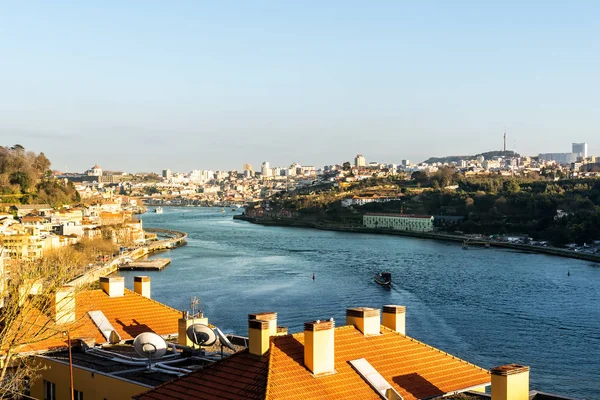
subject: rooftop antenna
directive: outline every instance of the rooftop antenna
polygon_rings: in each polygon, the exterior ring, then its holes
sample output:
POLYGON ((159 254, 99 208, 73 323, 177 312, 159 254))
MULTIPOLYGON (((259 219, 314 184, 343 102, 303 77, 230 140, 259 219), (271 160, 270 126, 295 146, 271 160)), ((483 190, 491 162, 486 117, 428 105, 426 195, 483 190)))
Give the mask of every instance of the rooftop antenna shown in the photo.
MULTIPOLYGON (((190 299, 190 306, 192 314, 192 326, 196 324, 195 320, 197 313, 197 309, 199 315, 200 311, 201 313, 199 303, 200 305, 200 299, 196 296, 192 296, 190 299)), ((194 344, 198 344, 197 342, 190 338, 194 344)), ((196 346, 191 346, 194 347, 196 346)))

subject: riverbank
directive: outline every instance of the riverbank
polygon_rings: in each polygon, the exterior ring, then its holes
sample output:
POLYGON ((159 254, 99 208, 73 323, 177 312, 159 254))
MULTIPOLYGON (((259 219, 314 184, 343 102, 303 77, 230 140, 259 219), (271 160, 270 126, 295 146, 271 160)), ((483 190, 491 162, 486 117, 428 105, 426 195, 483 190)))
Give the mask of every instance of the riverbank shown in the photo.
POLYGON ((486 238, 473 238, 472 236, 460 235, 453 235, 444 233, 403 231, 387 229, 368 228, 360 226, 346 226, 329 224, 325 224, 318 222, 305 222, 296 220, 253 218, 242 215, 234 215, 233 219, 246 221, 251 223, 268 226, 297 227, 333 231, 390 235, 412 237, 424 239, 449 241, 461 243, 466 243, 465 250, 470 246, 478 246, 504 248, 528 252, 532 252, 557 256, 571 258, 600 263, 600 255, 574 251, 555 247, 545 247, 491 240, 486 238))
POLYGON ((172 249, 186 244, 187 233, 173 230, 156 228, 144 228, 145 232, 156 234, 160 234, 168 238, 154 241, 139 247, 124 252, 107 263, 93 268, 69 282, 70 285, 79 286, 97 282, 100 277, 110 275, 118 271, 120 265, 125 263, 131 260, 135 260, 157 251, 172 249))

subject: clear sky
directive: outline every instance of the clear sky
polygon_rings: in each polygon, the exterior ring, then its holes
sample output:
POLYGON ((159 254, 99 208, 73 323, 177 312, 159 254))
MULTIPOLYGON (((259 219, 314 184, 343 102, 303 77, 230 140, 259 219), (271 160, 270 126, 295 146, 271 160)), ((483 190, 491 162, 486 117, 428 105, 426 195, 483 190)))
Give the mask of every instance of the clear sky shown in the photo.
POLYGON ((57 170, 82 171, 97 163, 106 170, 144 171, 241 168, 244 162, 258 168, 264 159, 275 165, 303 164, 319 166, 346 161, 362 152, 368 161, 421 161, 430 156, 465 154, 501 149, 504 126, 508 132, 508 148, 531 156, 540 152, 569 152, 572 142, 588 142, 591 154, 600 154, 600 1, 400 1, 133 1, 5 1, 0 3, 0 145, 20 144, 35 152, 44 151, 57 170))

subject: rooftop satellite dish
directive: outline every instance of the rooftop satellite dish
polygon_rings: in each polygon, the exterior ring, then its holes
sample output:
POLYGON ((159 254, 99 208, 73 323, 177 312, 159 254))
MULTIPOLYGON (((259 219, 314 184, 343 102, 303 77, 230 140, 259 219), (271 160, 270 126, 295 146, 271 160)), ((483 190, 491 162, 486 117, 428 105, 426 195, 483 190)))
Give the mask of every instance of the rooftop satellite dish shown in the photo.
POLYGON ((134 340, 133 346, 135 350, 139 355, 143 357, 147 357, 149 361, 148 368, 150 370, 152 369, 151 366, 152 359, 157 359, 161 357, 166 353, 167 349, 167 345, 163 338, 156 334, 152 332, 145 332, 138 335, 134 340))
POLYGON ((235 352, 237 351, 235 347, 233 345, 225 335, 219 328, 215 327, 214 331, 217 335, 222 346, 226 346, 227 347, 231 350, 235 352))
POLYGON ((197 323, 188 327, 186 333, 188 338, 193 342, 198 345, 205 346, 209 346, 213 345, 217 341, 217 337, 214 331, 208 326, 204 324, 197 323))

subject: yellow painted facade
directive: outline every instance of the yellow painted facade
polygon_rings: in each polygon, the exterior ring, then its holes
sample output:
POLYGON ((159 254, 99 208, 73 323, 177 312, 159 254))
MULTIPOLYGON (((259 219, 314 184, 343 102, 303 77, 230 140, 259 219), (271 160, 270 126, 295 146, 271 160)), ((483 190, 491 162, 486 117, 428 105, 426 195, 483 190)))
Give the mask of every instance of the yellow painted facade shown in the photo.
MULTIPOLYGON (((131 381, 120 379, 95 371, 75 366, 73 368, 73 383, 74 389, 83 393, 84 400, 107 400, 130 399, 132 396, 146 391, 152 387, 131 381)), ((55 384, 55 400, 70 399, 70 383, 69 364, 39 356, 37 356, 36 360, 42 368, 40 372, 40 376, 33 381, 31 387, 31 397, 38 399, 45 399, 44 395, 45 381, 55 384)))

